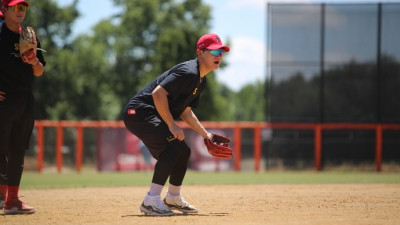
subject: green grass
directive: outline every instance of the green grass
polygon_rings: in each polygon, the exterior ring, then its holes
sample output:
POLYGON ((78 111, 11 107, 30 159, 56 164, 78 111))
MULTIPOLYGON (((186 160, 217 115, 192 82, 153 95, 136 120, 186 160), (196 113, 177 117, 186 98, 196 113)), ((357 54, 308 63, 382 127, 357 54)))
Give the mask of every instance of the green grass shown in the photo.
MULTIPOLYGON (((400 175, 397 173, 357 172, 329 171, 325 172, 305 171, 296 172, 292 171, 288 172, 264 172, 260 173, 248 172, 202 172, 188 171, 185 178, 184 185, 191 185, 247 184, 356 184, 383 183, 388 184, 393 183, 400 184, 400 175)), ((104 187, 133 186, 147 185, 151 182, 152 172, 106 172, 84 171, 81 173, 72 172, 60 173, 40 173, 27 171, 23 175, 21 185, 24 189, 38 189, 61 188, 104 187)))

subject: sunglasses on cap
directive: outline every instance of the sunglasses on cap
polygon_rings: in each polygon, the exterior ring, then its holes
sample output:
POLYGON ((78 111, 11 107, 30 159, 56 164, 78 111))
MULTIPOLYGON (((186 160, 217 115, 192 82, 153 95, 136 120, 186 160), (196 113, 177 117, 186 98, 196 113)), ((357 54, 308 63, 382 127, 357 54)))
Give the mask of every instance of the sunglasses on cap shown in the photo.
POLYGON ((18 4, 16 5, 8 7, 12 9, 12 11, 17 12, 21 12, 19 11, 23 12, 26 12, 28 7, 29 6, 27 6, 23 4, 18 4))
POLYGON ((209 51, 210 54, 214 56, 221 56, 223 55, 225 51, 221 49, 214 50, 204 49, 203 50, 203 51, 207 51, 205 50, 209 51))

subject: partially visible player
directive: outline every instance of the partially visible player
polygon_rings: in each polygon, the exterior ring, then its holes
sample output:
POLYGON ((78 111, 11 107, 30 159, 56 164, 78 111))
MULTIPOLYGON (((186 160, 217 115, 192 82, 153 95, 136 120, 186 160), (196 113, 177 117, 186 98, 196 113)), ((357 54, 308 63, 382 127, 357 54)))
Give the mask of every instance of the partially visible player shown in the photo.
POLYGON ((5 18, 4 14, 0 11, 0 22, 2 22, 5 18))
POLYGON ((205 139, 209 139, 213 136, 202 125, 192 110, 198 106, 200 94, 206 86, 206 75, 220 67, 224 53, 230 51, 229 47, 223 45, 217 34, 207 34, 198 39, 196 52, 197 58, 176 65, 162 74, 142 89, 129 101, 124 110, 124 122, 128 130, 142 140, 149 150, 151 154, 157 161, 155 167, 151 185, 140 207, 141 212, 155 216, 169 216, 175 214, 170 210, 178 210, 185 213, 197 213, 198 209, 187 202, 181 195, 181 187, 187 168, 191 150, 184 140, 185 136, 182 128, 177 125, 176 120, 180 117, 194 130, 205 139), (164 186, 169 178, 169 183, 167 195, 162 203, 160 195, 164 186))
POLYGON ((18 196, 20 183, 23 171, 25 151, 29 148, 29 142, 32 132, 34 124, 34 118, 33 114, 34 104, 32 89, 34 77, 41 77, 44 71, 45 61, 41 51, 37 52, 37 56, 31 53, 28 58, 23 60, 20 55, 19 46, 21 24, 24 20, 29 4, 26 0, 2 0, 2 11, 5 17, 5 21, 2 24, 0 32, 0 208, 4 208, 4 214, 27 214, 34 213, 35 209, 21 201, 18 196))

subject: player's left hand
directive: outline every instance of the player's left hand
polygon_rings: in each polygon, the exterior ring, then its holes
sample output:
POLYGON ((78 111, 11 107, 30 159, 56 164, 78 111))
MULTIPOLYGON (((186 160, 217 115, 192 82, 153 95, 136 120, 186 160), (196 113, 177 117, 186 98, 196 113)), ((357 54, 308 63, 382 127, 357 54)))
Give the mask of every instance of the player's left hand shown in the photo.
POLYGON ((21 55, 22 60, 26 63, 33 65, 36 65, 37 64, 39 60, 37 59, 36 54, 32 48, 31 50, 29 50, 25 52, 21 55))
POLYGON ((19 43, 20 56, 25 63, 27 63, 31 64, 30 62, 36 58, 37 47, 37 43, 35 30, 31 27, 27 26, 29 27, 21 27, 19 43))
POLYGON ((208 139, 204 139, 204 142, 206 146, 208 151, 213 157, 223 159, 228 159, 232 158, 233 154, 233 150, 228 146, 230 142, 230 139, 224 136, 216 134, 212 134, 212 138, 208 139))

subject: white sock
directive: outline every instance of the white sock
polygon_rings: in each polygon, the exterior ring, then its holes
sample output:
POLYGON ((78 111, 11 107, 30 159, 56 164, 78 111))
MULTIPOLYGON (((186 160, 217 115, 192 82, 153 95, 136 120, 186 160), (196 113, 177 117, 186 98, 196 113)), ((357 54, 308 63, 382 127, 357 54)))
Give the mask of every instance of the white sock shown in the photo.
POLYGON ((150 189, 148 193, 151 196, 160 195, 162 191, 163 187, 163 185, 159 185, 159 184, 152 183, 150 187, 150 189))
POLYGON ((169 185, 168 190, 168 194, 169 194, 173 196, 179 196, 180 194, 181 186, 177 186, 170 184, 169 185))

